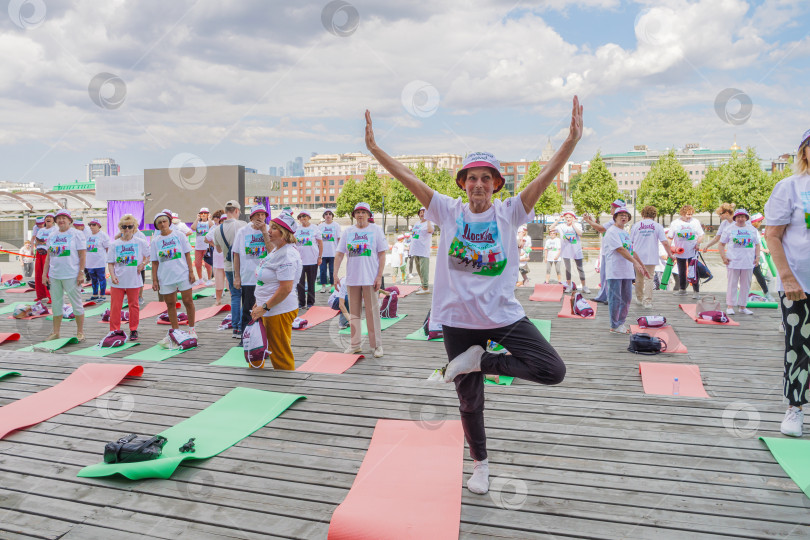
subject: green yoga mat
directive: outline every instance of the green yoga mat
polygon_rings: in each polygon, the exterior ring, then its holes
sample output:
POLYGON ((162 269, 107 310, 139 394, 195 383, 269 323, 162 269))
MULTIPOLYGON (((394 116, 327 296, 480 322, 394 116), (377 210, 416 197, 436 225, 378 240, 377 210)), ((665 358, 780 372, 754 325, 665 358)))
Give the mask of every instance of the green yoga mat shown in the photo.
POLYGON ((667 286, 675 264, 672 258, 668 258, 665 265, 665 269, 662 276, 660 283, 659 290, 666 290, 667 286))
POLYGON ((789 438, 779 438, 759 437, 767 446, 778 463, 788 475, 807 496, 810 497, 810 440, 806 440, 789 438))
POLYGON ((167 349, 157 345, 150 348, 128 356, 123 359, 138 361, 162 361, 180 354, 194 349, 195 348, 185 350, 179 349, 167 349))
MULTIPOLYGON (((394 324, 398 322, 408 315, 406 314, 397 316, 396 318, 380 318, 381 326, 381 331, 385 330, 394 324)), ((367 335, 368 333, 367 326, 365 318, 362 322, 362 335, 367 335)), ((339 331, 339 334, 350 335, 350 328, 346 328, 339 331)))
POLYGON ((32 352, 35 350, 47 349, 51 351, 51 352, 59 349, 69 344, 77 344, 79 340, 75 337, 70 337, 68 338, 59 338, 54 340, 43 342, 30 346, 19 349, 19 351, 32 352))
POLYGON ((514 377, 501 375, 499 377, 499 382, 497 383, 488 379, 484 378, 484 384, 493 385, 510 385, 513 383, 514 377))
MULTIPOLYGON (((777 277, 778 276, 775 264, 770 253, 765 253, 763 251, 762 255, 763 255, 767 265, 773 277, 777 277)), ((767 243, 763 235, 760 235, 760 242, 762 250, 767 250, 767 243)))
POLYGON ((241 347, 231 347, 227 353, 217 360, 208 364, 211 365, 235 367, 247 368, 248 366, 244 354, 244 349, 241 347))
MULTIPOLYGON (((109 307, 109 305, 101 305, 93 306, 85 309, 84 316, 86 317, 98 315, 103 314, 109 307)), ((63 317, 63 322, 75 322, 75 319, 64 319, 63 317)), ((53 315, 48 315, 45 320, 53 320, 53 315)))
MULTIPOLYGON (((420 328, 414 332, 405 336, 405 339, 411 340, 424 341, 429 341, 422 328, 420 328)), ((443 337, 442 338, 430 340, 430 342, 443 342, 443 337)))
POLYGON ((748 302, 747 305, 748 308, 770 308, 775 309, 779 307, 779 302, 748 302))
POLYGON ((154 460, 134 463, 112 464, 101 463, 83 468, 76 476, 83 477, 99 477, 120 474, 132 480, 148 478, 169 478, 182 461, 188 459, 205 459, 215 456, 253 433, 274 419, 299 399, 305 399, 305 396, 264 391, 249 388, 237 387, 202 411, 159 434, 167 439, 161 456, 154 460), (195 438, 195 453, 181 453, 178 449, 192 437, 195 438))
POLYGON ((68 353, 71 355, 78 355, 94 357, 105 357, 113 354, 116 352, 126 350, 140 344, 137 342, 127 342, 123 345, 118 347, 107 347, 101 348, 94 345, 90 347, 68 353))
POLYGON ((14 371, 0 371, 0 379, 1 379, 8 376, 17 375, 22 375, 18 372, 14 371))
MULTIPOLYGON (((550 342, 550 333, 551 321, 547 320, 533 319, 529 319, 541 333, 546 340, 550 342)), ((429 341, 421 328, 406 336, 404 339, 422 341, 429 341)), ((500 344, 492 350, 498 351, 504 349, 500 344)), ((443 338, 430 340, 432 342, 443 342, 443 338)))
POLYGON ((16 285, 8 286, 0 286, 0 291, 9 289, 13 288, 24 287, 28 287, 28 286, 27 282, 23 282, 21 283, 16 285))
MULTIPOLYGON (((200 289, 192 293, 192 298, 194 300, 213 296, 216 294, 216 290, 213 286, 208 288, 200 289)), ((182 293, 177 293, 178 300, 182 299, 182 293)))

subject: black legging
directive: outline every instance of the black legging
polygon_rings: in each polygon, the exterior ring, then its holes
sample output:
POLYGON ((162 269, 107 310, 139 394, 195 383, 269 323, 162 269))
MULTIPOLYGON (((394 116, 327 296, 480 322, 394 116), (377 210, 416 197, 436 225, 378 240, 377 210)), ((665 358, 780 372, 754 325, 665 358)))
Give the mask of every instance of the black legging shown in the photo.
POLYGON ((764 294, 767 295, 768 293, 768 289, 767 282, 759 264, 755 264, 753 271, 753 275, 756 277, 757 281, 761 288, 764 294))
POLYGON ((303 265, 301 275, 297 287, 297 291, 299 307, 309 307, 315 305, 315 281, 318 269, 318 264, 311 264, 309 265, 303 265))
MULTIPOLYGON (((679 272, 679 282, 680 290, 686 291, 687 279, 687 264, 690 259, 684 258, 676 258, 679 272)), ((694 292, 697 293, 699 292, 699 277, 692 286, 694 292)), ((697 268, 695 268, 695 272, 697 272, 697 268)))

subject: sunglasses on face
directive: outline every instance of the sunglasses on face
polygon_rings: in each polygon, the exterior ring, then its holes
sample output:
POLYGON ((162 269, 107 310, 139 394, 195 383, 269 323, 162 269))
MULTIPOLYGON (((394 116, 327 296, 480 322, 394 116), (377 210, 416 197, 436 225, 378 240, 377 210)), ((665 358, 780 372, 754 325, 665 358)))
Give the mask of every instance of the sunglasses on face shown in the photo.
POLYGON ((134 225, 121 225, 120 228, 124 230, 131 229, 135 228, 134 227, 134 225))

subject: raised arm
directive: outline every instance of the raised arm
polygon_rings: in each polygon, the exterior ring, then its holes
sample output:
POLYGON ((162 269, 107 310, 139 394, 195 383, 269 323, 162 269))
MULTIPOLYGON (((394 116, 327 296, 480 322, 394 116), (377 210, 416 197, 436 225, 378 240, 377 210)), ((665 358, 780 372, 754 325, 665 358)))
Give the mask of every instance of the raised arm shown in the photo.
POLYGON ((536 178, 532 180, 520 194, 526 212, 529 213, 535 205, 544 191, 551 183, 569 159, 582 135, 583 129, 583 108, 579 103, 578 97, 576 95, 573 100, 572 114, 568 137, 536 178))
POLYGON ((601 234, 605 233, 606 229, 605 227, 594 220, 588 213, 584 213, 582 217, 587 223, 599 233, 601 234))
POLYGON ((398 180, 410 191, 411 191, 424 207, 428 209, 432 199, 434 190, 429 187, 416 176, 411 169, 394 159, 376 145, 370 113, 367 109, 365 115, 366 121, 365 140, 367 148, 379 163, 393 176, 398 180))

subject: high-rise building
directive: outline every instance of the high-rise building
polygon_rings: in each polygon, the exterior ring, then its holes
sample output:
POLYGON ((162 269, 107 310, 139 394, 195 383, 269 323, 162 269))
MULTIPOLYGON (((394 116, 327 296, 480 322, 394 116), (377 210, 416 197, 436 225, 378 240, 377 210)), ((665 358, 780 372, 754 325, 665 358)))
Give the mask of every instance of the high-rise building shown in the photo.
POLYGON ((296 157, 294 161, 294 165, 295 167, 293 175, 296 176, 303 176, 303 158, 301 157, 296 157))
MULTIPOLYGON (((388 173, 376 160, 373 156, 361 153, 346 153, 344 154, 321 154, 313 157, 304 165, 303 176, 320 176, 363 175, 370 169, 383 174, 388 173)), ((405 155, 395 156, 396 160, 408 166, 416 166, 421 162, 428 168, 445 169, 454 172, 461 166, 463 159, 461 155, 442 153, 433 155, 405 155)))
POLYGON ((96 178, 102 176, 118 176, 120 171, 120 166, 111 158, 102 158, 98 159, 95 159, 90 163, 86 165, 86 181, 92 181, 96 178))
POLYGON ((276 167, 269 167, 269 175, 274 176, 278 176, 278 168, 276 167))

